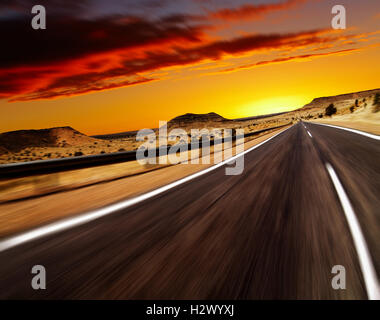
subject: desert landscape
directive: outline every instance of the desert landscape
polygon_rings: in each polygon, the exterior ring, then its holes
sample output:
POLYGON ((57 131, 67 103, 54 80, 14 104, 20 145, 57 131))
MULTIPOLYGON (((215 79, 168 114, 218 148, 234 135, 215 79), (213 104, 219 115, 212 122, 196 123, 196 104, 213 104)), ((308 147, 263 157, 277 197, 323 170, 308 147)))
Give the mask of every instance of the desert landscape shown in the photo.
MULTIPOLYGON (((126 197, 135 196, 209 167, 211 164, 203 164, 201 157, 200 164, 187 165, 155 164, 140 165, 137 161, 132 161, 73 170, 63 170, 59 172, 0 179, 0 203, 7 214, 0 215, 0 226, 0 235, 40 223, 71 215, 83 210, 100 207, 126 197), (29 219, 23 219, 35 202, 39 210, 33 210, 29 219), (70 201, 71 205, 60 208, 62 202, 70 201), (93 199, 91 203, 81 200, 89 196, 93 199), (42 207, 38 205, 42 198, 46 204, 42 207)), ((379 89, 327 97, 317 98, 303 107, 290 112, 231 120, 212 112, 207 114, 184 114, 169 121, 167 127, 168 133, 173 129, 183 129, 189 134, 192 129, 243 129, 246 134, 259 133, 245 137, 245 150, 302 120, 306 121, 333 124, 344 127, 362 130, 369 133, 380 134, 379 89)), ((39 130, 22 130, 0 134, 1 164, 4 168, 9 164, 40 160, 80 157, 99 154, 110 154, 136 150, 142 142, 136 141, 136 131, 88 137, 69 126, 39 130)), ((183 143, 184 136, 168 144, 183 143)), ((215 155, 213 145, 210 149, 211 161, 215 155)), ((234 141, 232 148, 236 146, 234 141)))
MULTIPOLYGON (((0 24, 4 46, 0 54, 0 300, 124 300, 122 313, 133 319, 169 319, 212 318, 251 319, 259 313, 249 300, 266 300, 262 307, 268 314, 268 300, 380 300, 380 84, 379 80, 380 18, 379 1, 251 0, 179 0, 173 1, 151 0, 49 0, 0 1, 0 24), (164 313, 148 310, 163 306, 164 313)), ((98 306, 83 305, 87 316, 90 309, 98 313, 98 306)), ((292 315, 299 313, 298 305, 291 303, 295 310, 292 315)), ((316 309, 327 314, 320 302, 316 309)))
MULTIPOLYGON (((183 129, 189 134, 192 129, 243 129, 245 134, 269 128, 274 128, 289 124, 293 124, 301 120, 322 122, 340 125, 374 133, 380 134, 380 97, 379 99, 380 89, 364 91, 334 96, 317 98, 301 108, 289 112, 238 119, 227 119, 213 112, 205 114, 198 114, 188 113, 177 117, 168 121, 167 127, 168 133, 173 129, 183 129)), ((91 137, 79 132, 72 127, 63 127, 38 130, 23 130, 0 133, 0 164, 83 156, 130 151, 135 151, 143 142, 136 141, 136 131, 95 136, 91 137)), ((179 140, 167 143, 170 145, 184 141, 179 140)), ((157 132, 157 128, 152 128, 157 132)))

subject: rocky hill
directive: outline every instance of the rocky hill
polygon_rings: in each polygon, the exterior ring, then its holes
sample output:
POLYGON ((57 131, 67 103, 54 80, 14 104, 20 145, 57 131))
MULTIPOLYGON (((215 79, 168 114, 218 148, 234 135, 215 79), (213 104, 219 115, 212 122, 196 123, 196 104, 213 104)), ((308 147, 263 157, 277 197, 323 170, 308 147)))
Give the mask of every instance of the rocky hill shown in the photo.
POLYGON ((214 125, 216 124, 227 123, 232 121, 225 118, 214 112, 212 112, 205 114, 201 114, 187 113, 183 115, 178 116, 174 118, 168 122, 168 127, 173 128, 173 127, 184 128, 191 126, 194 128, 202 127, 206 127, 212 124, 214 125))
POLYGON ((326 106, 331 103, 334 103, 340 101, 351 100, 367 98, 369 96, 374 95, 379 92, 380 92, 380 89, 372 89, 374 90, 369 90, 357 92, 338 95, 335 96, 321 97, 313 99, 310 103, 303 106, 300 110, 304 109, 309 109, 322 106, 326 106))
POLYGON ((53 128, 36 130, 22 130, 7 132, 0 134, 0 153, 13 152, 18 152, 24 148, 35 147, 61 147, 76 146, 94 143, 97 139, 89 137, 81 133, 70 127, 57 127, 53 128))

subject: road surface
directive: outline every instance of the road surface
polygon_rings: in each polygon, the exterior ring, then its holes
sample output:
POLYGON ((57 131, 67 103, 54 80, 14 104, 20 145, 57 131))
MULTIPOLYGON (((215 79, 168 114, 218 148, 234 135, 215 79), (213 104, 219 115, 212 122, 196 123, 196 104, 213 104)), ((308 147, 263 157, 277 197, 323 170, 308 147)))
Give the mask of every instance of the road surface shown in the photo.
POLYGON ((380 274, 380 246, 378 246, 380 231, 380 141, 335 128, 300 122, 254 150, 245 155, 245 169, 242 175, 226 177, 224 166, 135 205, 79 226, 39 238, 0 252, 0 298, 61 299, 368 299, 368 287, 353 233, 339 195, 326 166, 330 164, 342 184, 362 232, 376 276, 380 274), (43 265, 46 269, 47 279, 46 290, 33 290, 31 285, 33 265, 43 265), (332 289, 332 268, 336 265, 344 266, 346 271, 346 290, 332 289))

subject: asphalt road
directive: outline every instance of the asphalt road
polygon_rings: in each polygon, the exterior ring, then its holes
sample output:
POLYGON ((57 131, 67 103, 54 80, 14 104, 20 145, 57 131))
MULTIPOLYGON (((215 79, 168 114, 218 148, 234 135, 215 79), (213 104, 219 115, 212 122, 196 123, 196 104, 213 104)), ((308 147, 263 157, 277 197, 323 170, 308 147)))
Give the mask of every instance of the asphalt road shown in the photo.
POLYGON ((226 176, 224 166, 148 200, 80 226, 25 243, 0 253, 0 298, 61 299, 291 299, 367 299, 366 286, 351 232, 336 190, 326 169, 326 163, 330 163, 343 185, 362 230, 376 273, 380 274, 380 155, 380 142, 354 133, 308 123, 299 123, 246 155, 243 175, 226 176), (33 290, 31 285, 33 265, 44 265, 47 273, 47 290, 33 290), (333 265, 343 265, 346 271, 346 290, 334 290, 330 283, 335 274, 331 273, 333 265))

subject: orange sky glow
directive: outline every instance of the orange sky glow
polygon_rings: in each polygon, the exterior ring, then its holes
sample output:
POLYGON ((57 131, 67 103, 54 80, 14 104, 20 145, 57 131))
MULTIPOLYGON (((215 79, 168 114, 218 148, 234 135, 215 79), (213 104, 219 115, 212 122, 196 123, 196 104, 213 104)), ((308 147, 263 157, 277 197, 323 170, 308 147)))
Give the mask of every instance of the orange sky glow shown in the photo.
POLYGON ((207 6, 198 0, 179 0, 175 7, 160 7, 160 17, 142 17, 137 13, 102 16, 103 8, 97 8, 93 17, 85 19, 80 15, 71 18, 71 28, 63 29, 67 20, 51 17, 45 31, 24 30, 17 27, 20 20, 0 20, 0 25, 14 23, 14 29, 9 29, 10 53, 1 53, 0 72, 0 132, 24 129, 36 129, 60 126, 70 126, 86 134, 102 134, 157 127, 159 120, 167 120, 187 112, 198 113, 216 112, 227 118, 238 118, 287 111, 301 107, 316 97, 379 88, 380 18, 380 4, 370 0, 361 1, 347 0, 339 2, 347 9, 347 30, 335 30, 331 28, 331 7, 336 3, 328 0, 285 0, 239 1, 207 6), (24 44, 17 35, 26 35, 24 44), (173 15, 181 10, 182 15, 173 15))

